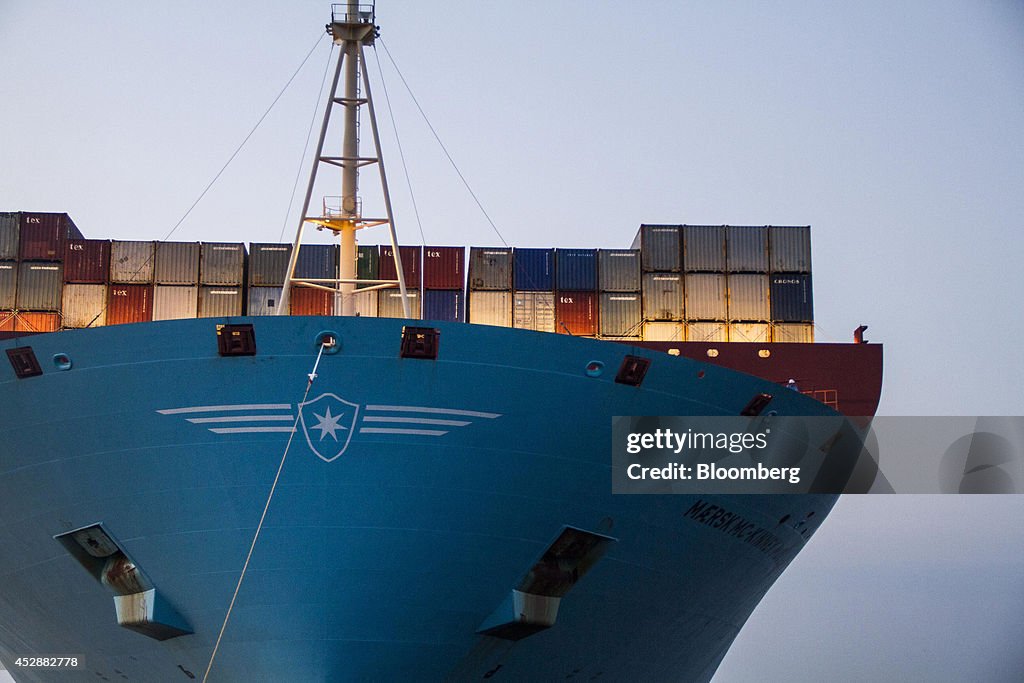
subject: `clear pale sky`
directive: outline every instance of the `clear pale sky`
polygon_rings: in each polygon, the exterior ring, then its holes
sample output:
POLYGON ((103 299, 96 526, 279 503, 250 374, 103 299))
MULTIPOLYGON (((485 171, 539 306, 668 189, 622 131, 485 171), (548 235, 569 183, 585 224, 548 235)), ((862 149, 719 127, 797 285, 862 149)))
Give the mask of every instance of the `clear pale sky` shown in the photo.
MULTIPOLYGON (((627 247, 639 222, 811 225, 818 340, 847 341, 858 324, 869 324, 868 339, 886 344, 882 415, 1024 415, 1024 315, 1019 297, 1024 287, 1024 3, 1012 0, 827 3, 779 2, 417 2, 393 0, 377 3, 382 37, 443 141, 509 245, 627 247)), ((163 240, 268 106, 321 34, 330 12, 327 2, 75 2, 0 0, 0 210, 68 211, 88 237, 163 240)), ((1005 680, 1024 669, 1024 497, 846 497, 754 614, 714 680, 1005 680)), ((171 239, 290 241, 299 206, 287 210, 328 55, 326 38, 247 145, 171 239)), ((381 45, 377 48, 428 244, 479 245, 500 243, 425 127, 381 45)), ((380 81, 374 86, 401 240, 421 241, 380 81)), ((365 207, 377 206, 372 175, 364 174, 365 207)), ((367 244, 385 240, 379 231, 361 237, 367 244)), ((378 76, 376 56, 370 52, 371 78, 378 76)), ((324 184, 317 196, 339 192, 324 184)))

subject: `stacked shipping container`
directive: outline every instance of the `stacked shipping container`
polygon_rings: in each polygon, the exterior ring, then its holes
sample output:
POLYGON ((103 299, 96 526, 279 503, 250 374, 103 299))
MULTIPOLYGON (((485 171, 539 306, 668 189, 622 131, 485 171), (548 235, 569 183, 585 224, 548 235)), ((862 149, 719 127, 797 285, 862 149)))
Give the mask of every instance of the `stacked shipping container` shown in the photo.
MULTIPOLYGON (((511 327, 513 323, 513 257, 511 248, 501 247, 470 247, 468 282, 468 302, 467 321, 471 323, 511 327)), ((551 327, 553 332, 553 303, 544 309, 551 312, 551 327)))
POLYGON ((0 328, 15 331, 52 331, 60 328, 60 312, 62 308, 64 259, 67 241, 81 239, 82 235, 70 217, 63 213, 7 212, 0 215, 0 328))
MULTIPOLYGON (((813 338, 809 227, 642 225, 630 250, 470 248, 467 279, 464 247, 399 247, 414 317, 442 321, 461 321, 613 339, 812 342, 813 338)), ((85 240, 66 214, 0 213, 0 328, 43 330, 181 318, 276 314, 292 245, 252 243, 250 257, 242 243, 198 243, 85 240)), ((303 245, 297 260, 296 278, 333 281, 339 271, 337 245, 303 245)), ((356 269, 360 280, 397 279, 391 246, 360 246, 356 269)), ((356 294, 357 315, 402 317, 401 295, 396 288, 356 294)), ((312 288, 293 287, 290 314, 331 315, 336 310, 334 293, 312 288)))

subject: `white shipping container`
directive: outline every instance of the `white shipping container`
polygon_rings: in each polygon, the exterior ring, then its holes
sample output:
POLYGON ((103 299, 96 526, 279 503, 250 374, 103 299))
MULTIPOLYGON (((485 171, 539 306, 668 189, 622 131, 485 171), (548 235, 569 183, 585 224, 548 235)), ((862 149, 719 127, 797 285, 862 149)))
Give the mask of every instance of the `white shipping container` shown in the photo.
POLYGON ((784 343, 814 343, 814 325, 807 323, 776 323, 773 327, 773 341, 784 343))
POLYGON ((354 308, 355 314, 361 317, 378 317, 379 305, 379 295, 377 291, 369 291, 367 292, 361 292, 353 294, 354 300, 354 308))
POLYGON ((727 316, 727 305, 726 276, 722 274, 705 274, 687 274, 685 282, 685 310, 686 318, 690 320, 725 320, 727 316))
POLYGON ((150 283, 154 281, 155 263, 155 241, 124 241, 114 240, 111 244, 110 271, 110 283, 150 283))
MULTIPOLYGON (((378 291, 378 304, 377 317, 386 318, 405 318, 401 292, 396 289, 386 289, 378 291)), ((421 302, 418 290, 407 289, 410 312, 410 319, 421 319, 421 302)))
POLYGON ((472 323, 508 327, 512 327, 512 293, 507 291, 471 291, 469 293, 469 310, 468 322, 472 323))
POLYGON ((688 341, 697 342, 724 342, 728 341, 728 332, 727 325, 722 322, 694 322, 687 325, 687 337, 688 341))
POLYGON ((643 339, 646 341, 685 341, 685 330, 683 322, 652 322, 648 321, 643 324, 643 339))
POLYGON ((106 319, 106 309, 107 287, 101 284, 68 284, 63 287, 62 310, 63 324, 65 328, 75 328, 96 327, 105 325, 106 319))
POLYGON ((769 323, 731 323, 729 326, 729 342, 752 342, 765 343, 771 341, 771 329, 769 323))
POLYGON ((769 294, 769 275, 753 274, 729 274, 728 279, 729 305, 728 314, 729 319, 735 321, 768 321, 770 317, 769 294))
POLYGON ((182 286, 158 285, 154 287, 153 312, 153 321, 196 318, 198 314, 198 305, 199 291, 198 286, 182 286))
POLYGON ((513 327, 544 332, 555 332, 555 313, 554 292, 516 292, 513 296, 513 327))

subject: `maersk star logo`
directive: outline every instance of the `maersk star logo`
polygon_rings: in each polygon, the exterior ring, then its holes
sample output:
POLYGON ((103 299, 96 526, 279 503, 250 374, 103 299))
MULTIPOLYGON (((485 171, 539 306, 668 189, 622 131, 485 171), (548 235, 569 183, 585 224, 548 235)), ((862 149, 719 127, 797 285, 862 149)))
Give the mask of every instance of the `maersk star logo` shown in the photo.
POLYGON ((331 393, 325 393, 313 400, 299 404, 299 414, 304 434, 311 450, 320 458, 326 462, 331 462, 343 454, 347 448, 352 436, 359 410, 359 405, 346 401, 331 393))

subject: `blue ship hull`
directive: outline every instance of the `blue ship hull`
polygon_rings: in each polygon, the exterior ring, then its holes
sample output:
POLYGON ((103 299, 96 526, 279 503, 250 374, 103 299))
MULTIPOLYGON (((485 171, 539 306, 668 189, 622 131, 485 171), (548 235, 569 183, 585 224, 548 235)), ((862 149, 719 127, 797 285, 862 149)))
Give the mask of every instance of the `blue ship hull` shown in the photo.
POLYGON ((203 677, 283 453, 288 456, 209 677, 213 681, 470 680, 709 680, 751 611, 828 513, 835 495, 728 496, 611 495, 610 442, 613 415, 737 415, 759 391, 776 394, 771 407, 781 414, 836 415, 824 405, 761 379, 680 357, 595 340, 442 322, 438 360, 399 358, 402 320, 280 317, 187 320, 54 333, 0 342, 4 349, 30 345, 44 374, 19 380, 6 362, 0 370, 0 659, 18 681, 186 681, 203 677), (553 625, 519 640, 478 633, 566 526, 613 538, 606 552, 562 599, 553 625), (117 541, 189 633, 161 641, 118 625, 111 593, 55 537, 97 523, 117 541), (216 323, 253 323, 257 355, 223 358, 217 353, 216 323), (759 544, 728 533, 692 512, 695 505, 724 510, 762 529, 759 544), (72 655, 82 658, 80 669, 60 671, 14 667, 18 655, 72 655), (613 381, 627 352, 652 359, 640 388, 613 381), (323 356, 310 386, 319 332, 336 332, 338 352, 323 356), (605 366, 597 378, 585 372, 592 360, 605 366))

